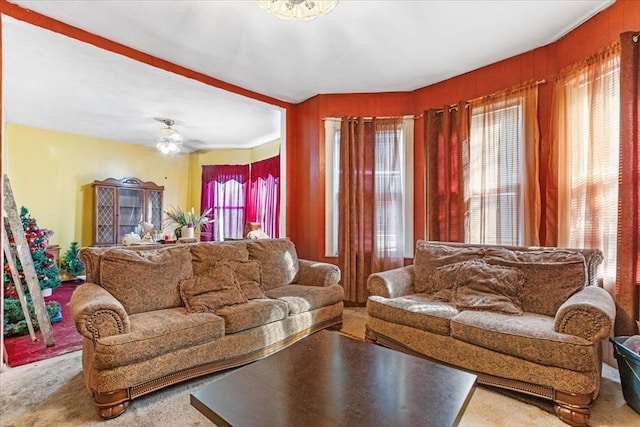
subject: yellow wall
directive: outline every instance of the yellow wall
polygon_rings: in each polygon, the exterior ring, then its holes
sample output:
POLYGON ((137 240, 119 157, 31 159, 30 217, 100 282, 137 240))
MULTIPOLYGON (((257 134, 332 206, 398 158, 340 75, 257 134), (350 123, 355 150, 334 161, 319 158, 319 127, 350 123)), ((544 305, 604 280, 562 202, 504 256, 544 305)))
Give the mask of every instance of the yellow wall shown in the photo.
POLYGON ((185 205, 191 190, 189 186, 189 165, 188 156, 182 155, 171 157, 162 156, 155 148, 130 145, 125 143, 36 128, 13 124, 7 124, 5 132, 5 143, 3 161, 3 169, 10 179, 17 206, 26 206, 41 228, 47 228, 55 232, 49 245, 59 244, 63 255, 72 241, 78 241, 82 247, 92 245, 92 190, 91 183, 95 180, 132 176, 164 186, 164 207, 175 204, 185 205))
POLYGON ((93 196, 91 184, 95 180, 132 176, 164 187, 164 208, 179 205, 187 209, 193 207, 198 211, 200 203, 202 165, 221 164, 245 164, 275 156, 279 153, 280 142, 277 140, 249 150, 216 150, 188 155, 164 156, 153 147, 136 146, 120 142, 42 129, 15 124, 6 124, 4 136, 3 171, 9 176, 18 207, 26 206, 41 228, 47 228, 55 232, 50 241, 50 245, 60 245, 62 255, 74 240, 82 246, 93 245, 93 196))

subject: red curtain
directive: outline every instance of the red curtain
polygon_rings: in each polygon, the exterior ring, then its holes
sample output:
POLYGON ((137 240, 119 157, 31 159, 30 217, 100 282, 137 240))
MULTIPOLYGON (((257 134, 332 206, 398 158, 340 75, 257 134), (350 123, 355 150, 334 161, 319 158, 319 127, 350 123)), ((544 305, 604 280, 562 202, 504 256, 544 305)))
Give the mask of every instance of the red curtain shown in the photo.
POLYGON ((203 167, 202 177, 201 210, 212 209, 211 218, 215 221, 201 230, 201 241, 222 240, 226 238, 242 238, 243 234, 246 215, 246 202, 248 198, 249 171, 250 165, 208 165, 203 167))
POLYGON ((639 314, 640 256, 639 250, 640 238, 640 83, 640 32, 625 32, 621 36, 620 79, 620 131, 621 135, 618 230, 618 255, 616 277, 615 296, 617 307, 615 335, 632 335, 637 333, 636 321, 640 318, 639 314))
POLYGON ((251 180, 249 192, 249 197, 247 205, 247 221, 260 223, 263 231, 269 236, 275 238, 279 237, 280 233, 279 227, 280 209, 280 155, 274 157, 256 162, 251 164, 251 180))
POLYGON ((464 166, 463 161, 468 161, 468 144, 470 124, 468 110, 465 101, 454 107, 446 106, 441 110, 429 110, 424 113, 425 121, 425 141, 426 184, 427 194, 425 198, 426 202, 427 222, 426 227, 428 240, 441 241, 463 242, 465 234, 465 224, 464 217, 466 209, 464 199, 464 166))
POLYGON ((341 283, 344 289, 346 303, 352 305, 361 305, 367 301, 368 295, 365 282, 372 270, 372 260, 373 246, 372 231, 374 227, 374 203, 373 182, 375 133, 372 122, 361 118, 352 118, 346 117, 342 119, 340 139, 339 194, 339 220, 338 243, 339 263, 341 271, 341 283))

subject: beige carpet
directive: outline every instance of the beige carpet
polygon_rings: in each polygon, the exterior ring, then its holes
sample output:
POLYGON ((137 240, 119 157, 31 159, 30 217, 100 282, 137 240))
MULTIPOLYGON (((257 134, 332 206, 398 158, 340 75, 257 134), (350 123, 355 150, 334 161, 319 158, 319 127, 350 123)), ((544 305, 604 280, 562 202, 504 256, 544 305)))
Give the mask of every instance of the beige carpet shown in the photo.
MULTIPOLYGON (((150 427, 170 425, 175 426, 212 426, 210 422, 189 404, 189 394, 223 374, 219 374, 183 383, 135 400, 126 413, 116 419, 103 422, 99 419, 82 381, 80 352, 74 352, 43 361, 5 370, 0 375, 0 427, 49 426, 55 427, 70 426, 121 426, 150 427)), ((466 427, 515 426, 567 427, 554 416, 536 407, 478 386, 459 425, 466 427)), ((626 405, 621 393, 617 370, 605 365, 601 393, 592 410, 592 426, 640 426, 640 416, 626 405)), ((362 338, 366 321, 364 309, 345 309, 344 334, 362 338)))

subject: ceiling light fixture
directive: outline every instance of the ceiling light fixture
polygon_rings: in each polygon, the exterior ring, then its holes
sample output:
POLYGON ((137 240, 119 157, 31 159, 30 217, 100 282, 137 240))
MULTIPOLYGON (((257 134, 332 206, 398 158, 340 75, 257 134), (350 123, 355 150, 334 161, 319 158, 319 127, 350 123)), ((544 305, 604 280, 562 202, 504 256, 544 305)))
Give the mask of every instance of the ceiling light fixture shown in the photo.
POLYGON ((173 119, 155 119, 164 123, 167 127, 161 129, 159 135, 156 140, 157 141, 156 148, 163 154, 174 154, 180 151, 180 147, 183 139, 181 135, 175 130, 171 128, 175 122, 173 119))
POLYGON ((256 0, 259 6, 281 19, 290 20, 310 21, 322 15, 329 13, 336 7, 339 0, 256 0))

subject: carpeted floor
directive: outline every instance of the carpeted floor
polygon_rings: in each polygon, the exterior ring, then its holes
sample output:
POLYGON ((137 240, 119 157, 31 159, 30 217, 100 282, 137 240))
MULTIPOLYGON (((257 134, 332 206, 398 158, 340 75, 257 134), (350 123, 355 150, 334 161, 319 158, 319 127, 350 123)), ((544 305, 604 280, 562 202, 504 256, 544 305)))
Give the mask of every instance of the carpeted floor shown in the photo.
MULTIPOLYGON (((226 373, 221 373, 182 383, 135 400, 125 414, 113 420, 101 421, 83 384, 81 368, 81 352, 77 351, 38 362, 4 370, 0 375, 0 427, 77 427, 108 427, 112 426, 133 427, 151 427, 168 425, 181 427, 213 425, 189 404, 189 394, 226 373)), ((559 419, 535 406, 524 403, 483 387, 477 387, 459 426, 468 427, 520 426, 567 427, 559 419)), ((640 426, 640 416, 627 406, 622 397, 617 370, 605 365, 600 395, 592 410, 592 427, 640 426)), ((342 333, 362 340, 366 321, 364 309, 346 308, 342 333)))
POLYGON ((52 291, 51 297, 45 297, 45 301, 56 301, 60 303, 62 314, 62 321, 52 324, 52 328, 55 345, 50 347, 46 347, 41 333, 37 330, 36 335, 37 339, 34 343, 29 334, 21 336, 7 337, 3 340, 7 354, 7 363, 10 367, 14 367, 42 360, 78 350, 82 348, 82 341, 81 336, 77 333, 73 319, 71 315, 69 303, 72 293, 81 282, 68 281, 63 283, 52 291))

